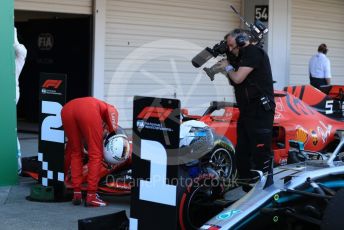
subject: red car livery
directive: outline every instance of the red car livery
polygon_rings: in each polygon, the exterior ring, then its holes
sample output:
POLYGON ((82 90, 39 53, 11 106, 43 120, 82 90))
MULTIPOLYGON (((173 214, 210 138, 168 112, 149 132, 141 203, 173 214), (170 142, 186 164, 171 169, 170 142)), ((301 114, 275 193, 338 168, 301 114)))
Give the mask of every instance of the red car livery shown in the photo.
MULTIPOLYGON (((292 86, 286 87, 284 91, 274 91, 276 105, 273 132, 273 147, 275 164, 281 165, 295 161, 288 156, 292 153, 288 140, 293 140, 303 142, 305 149, 312 151, 326 151, 332 149, 335 141, 334 135, 336 130, 344 129, 343 114, 342 108, 343 100, 343 86, 333 86, 325 88, 323 92, 308 85, 303 86, 292 86)), ((204 122, 216 130, 217 134, 226 136, 235 146, 236 142, 236 130, 239 115, 239 111, 235 103, 223 102, 212 102, 210 106, 206 111, 203 116, 185 116, 193 119, 197 119, 204 122)))

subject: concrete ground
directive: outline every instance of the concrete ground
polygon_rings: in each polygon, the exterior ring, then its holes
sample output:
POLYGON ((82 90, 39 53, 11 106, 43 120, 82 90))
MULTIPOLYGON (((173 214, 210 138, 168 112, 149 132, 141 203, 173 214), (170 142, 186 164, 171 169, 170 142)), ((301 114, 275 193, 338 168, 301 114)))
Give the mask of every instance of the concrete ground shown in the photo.
POLYGON ((26 196, 30 195, 30 187, 36 183, 31 179, 29 178, 20 178, 20 182, 19 185, 7 187, 0 187, 0 229, 4 230, 21 229, 48 230, 69 229, 73 230, 78 229, 78 220, 91 217, 114 213, 122 210, 126 210, 129 217, 130 196, 116 197, 102 197, 110 203, 107 207, 93 208, 89 208, 82 206, 75 206, 68 202, 53 203, 33 202, 26 200, 26 196))

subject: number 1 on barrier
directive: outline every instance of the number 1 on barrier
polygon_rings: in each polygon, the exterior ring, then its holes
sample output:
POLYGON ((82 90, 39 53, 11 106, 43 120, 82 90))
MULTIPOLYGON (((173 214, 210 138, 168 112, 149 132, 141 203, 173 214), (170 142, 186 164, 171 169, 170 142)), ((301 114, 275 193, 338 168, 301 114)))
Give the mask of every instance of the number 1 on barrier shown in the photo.
POLYGON ((166 184, 167 168, 167 153, 165 149, 161 143, 154 141, 146 140, 142 139, 141 144, 141 159, 147 160, 151 162, 150 167, 150 181, 144 180, 140 180, 139 191, 139 199, 143 200, 163 204, 174 206, 176 206, 176 186, 172 185, 166 184))

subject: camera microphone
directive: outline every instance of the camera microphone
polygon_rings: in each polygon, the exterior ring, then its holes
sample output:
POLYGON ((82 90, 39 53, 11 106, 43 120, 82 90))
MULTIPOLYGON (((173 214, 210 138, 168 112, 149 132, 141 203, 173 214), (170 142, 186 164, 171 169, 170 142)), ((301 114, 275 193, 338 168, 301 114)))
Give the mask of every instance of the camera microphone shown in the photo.
POLYGON ((195 68, 199 68, 200 67, 204 64, 209 60, 214 57, 214 56, 211 49, 208 47, 207 47, 204 49, 199 53, 192 59, 192 64, 195 68))
MULTIPOLYGON (((199 68, 212 58, 215 58, 219 55, 226 55, 230 57, 231 53, 228 48, 226 38, 217 44, 216 44, 211 48, 207 47, 204 49, 193 58, 191 62, 194 67, 199 68)), ((244 23, 249 28, 252 39, 255 43, 254 44, 258 46, 262 46, 263 42, 264 35, 268 32, 268 30, 264 24, 260 21, 258 20, 253 24, 248 23, 238 12, 232 5, 230 5, 231 9, 235 12, 244 23)), ((233 60, 236 60, 236 57, 234 57, 233 60)))
POLYGON ((204 49, 192 59, 192 65, 197 68, 201 67, 204 64, 209 60, 214 57, 214 58, 220 55, 226 54, 228 50, 227 42, 224 40, 223 40, 217 44, 214 45, 213 48, 206 47, 205 49, 204 49))

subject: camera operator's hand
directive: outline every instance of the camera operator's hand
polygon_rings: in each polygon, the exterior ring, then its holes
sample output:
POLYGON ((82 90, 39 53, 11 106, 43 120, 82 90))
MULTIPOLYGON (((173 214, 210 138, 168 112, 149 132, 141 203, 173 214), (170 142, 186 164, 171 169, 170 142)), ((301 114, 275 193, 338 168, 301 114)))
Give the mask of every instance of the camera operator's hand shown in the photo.
POLYGON ((220 69, 221 67, 224 71, 225 69, 229 64, 228 60, 227 59, 223 59, 218 62, 220 69))
POLYGON ((227 73, 233 71, 234 69, 234 67, 229 63, 227 59, 222 59, 219 63, 219 64, 223 70, 227 73))
POLYGON ((219 73, 223 73, 221 74, 226 75, 226 66, 228 66, 228 61, 226 59, 222 59, 222 60, 217 62, 216 64, 209 68, 206 67, 202 69, 206 72, 206 73, 212 82, 214 79, 216 74, 219 73))

